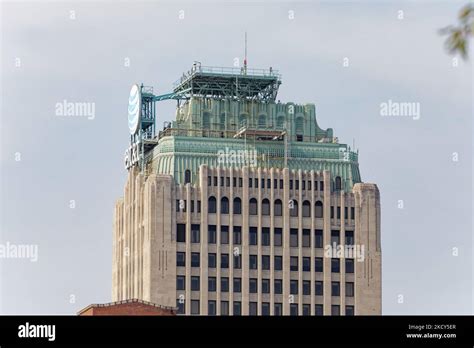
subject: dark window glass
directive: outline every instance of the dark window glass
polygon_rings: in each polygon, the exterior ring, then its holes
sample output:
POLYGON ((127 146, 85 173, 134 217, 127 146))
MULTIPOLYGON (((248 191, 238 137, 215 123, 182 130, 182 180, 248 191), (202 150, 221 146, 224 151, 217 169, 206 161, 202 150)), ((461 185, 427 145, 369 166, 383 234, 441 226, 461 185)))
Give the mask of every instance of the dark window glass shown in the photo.
POLYGON ((303 241, 302 239, 303 248, 304 247, 310 247, 310 230, 308 229, 303 229, 302 234, 303 241))
POLYGON ((217 286, 217 282, 216 277, 209 277, 208 280, 208 291, 211 292, 216 292, 217 286))
POLYGON ((311 263, 311 258, 309 257, 303 257, 303 271, 307 272, 311 271, 311 265, 310 267, 311 263))
POLYGON ((263 199, 262 202, 262 215, 268 216, 269 214, 270 216, 270 201, 267 199, 263 199))
POLYGON ((241 214, 242 211, 241 200, 240 198, 236 197, 233 202, 233 213, 237 215, 241 214))
POLYGON ((321 281, 315 281, 315 295, 320 296, 324 295, 323 294, 323 282, 321 281))
POLYGON ((186 240, 186 225, 184 224, 177 224, 177 242, 185 242, 186 240))
POLYGON ((213 179, 214 186, 218 186, 218 181, 217 176, 214 176, 213 179))
POLYGON ((282 256, 274 256, 274 269, 277 271, 282 270, 282 256))
POLYGON ((323 231, 321 230, 315 230, 315 248, 323 248, 323 231))
POLYGON ((200 301, 198 300, 191 300, 191 314, 194 315, 199 315, 200 313, 200 301))
POLYGON ((354 220, 355 218, 355 208, 353 207, 351 207, 351 219, 354 220))
POLYGON ((297 316, 298 314, 298 304, 294 303, 292 304, 290 304, 290 315, 293 316, 297 316))
POLYGON ((335 273, 339 273, 340 271, 340 259, 336 258, 332 258, 331 261, 331 272, 335 273))
POLYGON ((191 290, 194 291, 199 291, 200 289, 200 280, 199 276, 192 276, 191 279, 191 290))
POLYGON ((234 255, 234 263, 233 265, 234 269, 241 269, 241 256, 240 254, 238 255, 234 255))
POLYGON ((292 294, 297 295, 298 293, 298 280, 291 280, 290 283, 290 294, 292 294))
POLYGON ((274 246, 282 246, 282 228, 274 228, 274 246))
POLYGON ((227 277, 221 277, 221 292, 229 292, 229 278, 227 277))
POLYGON ((241 178, 239 178, 239 187, 242 187, 243 185, 243 179, 241 178))
POLYGON ((280 199, 276 199, 274 205, 274 215, 277 216, 282 216, 282 201, 280 199))
POLYGON ((241 226, 234 226, 233 229, 233 244, 238 245, 240 245, 242 241, 241 226))
POLYGON ((282 189, 283 189, 283 179, 280 179, 279 182, 279 188, 282 189))
POLYGON ((292 228, 291 230, 290 228, 290 247, 298 247, 298 229, 296 229, 292 228))
POLYGON ((334 247, 334 244, 336 244, 336 246, 340 244, 340 231, 336 230, 332 230, 331 233, 331 247, 334 247))
POLYGON ((294 256, 290 257, 290 271, 298 271, 298 257, 292 257, 294 256))
POLYGON ((229 302, 227 301, 221 301, 221 306, 220 310, 221 312, 221 316, 228 316, 229 314, 229 302))
POLYGON ((257 231, 257 227, 250 227, 249 230, 249 244, 252 245, 257 245, 258 240, 257 231))
POLYGON ((334 217, 334 208, 332 205, 330 208, 330 216, 332 220, 334 217))
POLYGON ((190 170, 185 170, 185 179, 184 177, 185 184, 188 183, 192 182, 191 181, 191 174, 190 170))
POLYGON ((270 256, 266 255, 262 255, 262 270, 270 270, 270 256))
POLYGON ((220 186, 223 187, 224 187, 224 177, 220 177, 220 186))
POLYGON ((185 314, 185 303, 183 299, 177 299, 176 302, 176 307, 178 308, 177 310, 177 314, 185 314))
POLYGON ((345 259, 345 272, 348 273, 354 273, 354 259, 345 259))
POLYGON ((298 190, 299 190, 299 180, 295 180, 295 189, 298 190))
POLYGON ((227 197, 222 197, 221 200, 221 214, 228 214, 229 212, 229 201, 227 197))
POLYGON ((197 202, 197 213, 200 213, 201 211, 201 202, 199 199, 197 202))
POLYGON ((221 263, 220 267, 224 269, 229 268, 229 254, 221 254, 221 263))
POLYGON ((318 316, 323 316, 324 314, 323 309, 323 305, 321 304, 316 304, 315 307, 315 315, 318 316))
POLYGON ((320 181, 320 191, 324 191, 324 181, 320 181))
POLYGON ((308 181, 307 187, 308 185, 308 190, 312 190, 312 181, 308 181))
POLYGON ((263 177, 261 180, 261 188, 264 189, 265 187, 265 180, 263 177))
POLYGON ((271 187, 271 179, 267 179, 267 188, 270 189, 271 187))
POLYGON ((185 262, 185 253, 183 252, 177 252, 176 256, 177 262, 177 266, 180 267, 185 267, 186 263, 185 262))
POLYGON ((335 179, 335 189, 336 191, 340 191, 342 187, 341 178, 342 177, 337 176, 335 179))
POLYGON ((258 204, 256 199, 255 198, 251 198, 249 202, 249 214, 252 215, 257 215, 258 213, 258 204))
POLYGON ((304 201, 303 204, 302 211, 303 217, 310 217, 311 215, 311 206, 309 201, 304 201))
POLYGON ((345 312, 346 316, 354 316, 354 306, 349 306, 349 305, 345 307, 345 312))
POLYGON ((338 305, 332 305, 331 308, 331 315, 334 316, 339 316, 340 314, 340 306, 338 305))
POLYGON ((263 227, 262 230, 262 241, 261 239, 262 246, 269 246, 270 244, 270 228, 266 227, 263 227))
POLYGON ((249 281, 249 292, 252 293, 257 293, 258 289, 257 278, 250 278, 249 281))
POLYGON ((230 177, 226 177, 226 187, 230 187, 230 177))
POLYGON ((253 184, 253 182, 252 178, 249 178, 249 186, 247 187, 252 188, 253 184))
POLYGON ((209 253, 208 256, 208 267, 211 268, 216 268, 216 261, 217 257, 215 253, 209 253))
POLYGON ((262 287, 261 292, 264 293, 270 293, 270 279, 262 279, 262 287))
POLYGON ((238 293, 242 292, 241 291, 241 278, 233 278, 233 292, 238 293))
POLYGON ((192 224, 191 227, 191 242, 194 243, 200 243, 200 225, 198 224, 192 224))
POLYGON ((240 317, 241 313, 241 302, 239 301, 234 301, 233 304, 233 315, 239 315, 240 317))
POLYGON ((177 290, 185 290, 185 276, 177 276, 177 285, 176 283, 177 290))
POLYGON ((354 297, 354 283, 352 282, 346 282, 345 293, 346 297, 354 297))
POLYGON ((323 203, 321 201, 317 201, 315 204, 315 217, 318 218, 323 218, 323 203))
POLYGON ((290 203, 290 216, 295 217, 299 216, 298 215, 298 202, 296 200, 292 200, 290 203))
POLYGON ((337 210, 337 219, 341 219, 341 209, 338 205, 337 210))
POLYGON ((349 217, 348 216, 348 207, 345 207, 344 210, 344 218, 346 221, 349 217))
POLYGON ((282 280, 280 279, 275 279, 274 282, 274 293, 277 294, 282 294, 282 280))
POLYGON ((223 244, 229 244, 229 230, 228 226, 221 226, 221 238, 220 243, 223 244))
POLYGON ((233 177, 233 187, 236 187, 237 185, 237 178, 235 177, 233 177))
POLYGON ((310 295, 311 293, 311 282, 309 281, 303 281, 303 295, 310 295))
POLYGON ((212 316, 216 315, 216 301, 212 300, 211 300, 209 301, 208 302, 208 315, 212 316))
POLYGON ((331 285, 331 296, 340 296, 340 283, 338 282, 332 282, 331 285))
POLYGON ((208 176, 208 186, 211 186, 212 181, 211 176, 208 176))
POLYGON ((318 191, 318 181, 314 181, 314 190, 317 191, 318 191))
POLYGON ((317 257, 319 258, 315 258, 315 272, 323 272, 323 258, 317 257))
POLYGON ((275 303, 274 306, 274 315, 277 316, 282 316, 282 303, 275 303))
POLYGON ((310 310, 310 305, 308 304, 303 304, 302 308, 303 312, 302 315, 305 316, 309 316, 311 315, 310 310))
POLYGON ((216 213, 217 206, 216 202, 216 198, 212 196, 208 198, 208 213, 216 213))
POLYGON ((249 302, 249 315, 254 316, 258 315, 257 314, 257 302, 249 302))
POLYGON ((258 188, 258 180, 256 177, 254 180, 254 184, 255 188, 258 188))
POLYGON ((269 316, 270 314, 270 303, 268 302, 262 302, 262 308, 261 312, 262 316, 269 316))
POLYGON ((354 245, 354 232, 352 231, 345 231, 345 244, 348 245, 354 245))
POLYGON ((208 243, 211 244, 216 244, 217 240, 216 229, 216 225, 208 225, 208 243))
POLYGON ((249 269, 257 269, 258 267, 258 256, 256 255, 249 255, 249 269))
POLYGON ((200 267, 200 253, 198 252, 194 252, 192 253, 191 254, 191 266, 194 267, 200 267))

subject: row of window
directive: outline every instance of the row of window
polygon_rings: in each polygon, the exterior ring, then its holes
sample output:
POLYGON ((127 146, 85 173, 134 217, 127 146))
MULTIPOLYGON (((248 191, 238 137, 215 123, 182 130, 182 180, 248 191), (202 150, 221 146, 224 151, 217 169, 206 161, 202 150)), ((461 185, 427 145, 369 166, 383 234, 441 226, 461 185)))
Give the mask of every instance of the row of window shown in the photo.
MULTIPOLYGON (((283 283, 282 279, 274 279, 273 292, 275 294, 283 294, 283 283)), ((178 291, 186 290, 186 277, 183 275, 178 275, 176 287, 178 291)), ((191 276, 191 291, 200 291, 200 276, 191 276)), ((208 292, 217 292, 217 277, 208 277, 208 292)), ((229 292, 229 277, 220 277, 220 292, 229 292)), ((242 293, 242 278, 233 278, 233 293, 242 293)), ((258 293, 258 278, 249 278, 249 293, 258 293)), ((345 282, 345 297, 354 297, 354 282, 345 282)), ((335 281, 331 283, 331 296, 335 297, 340 296, 340 282, 335 281)), ((261 279, 261 285, 260 292, 266 294, 270 293, 270 279, 261 279)), ((299 284, 298 280, 290 280, 290 294, 295 295, 299 295, 299 284)), ((306 280, 302 281, 302 295, 311 295, 311 282, 306 280)), ((315 281, 314 291, 314 295, 319 296, 323 296, 323 281, 315 281)))
MULTIPOLYGON (((257 227, 249 227, 249 245, 258 245, 260 239, 261 246, 270 246, 271 241, 270 228, 266 227, 262 227, 259 236, 257 227)), ((299 239, 299 230, 295 228, 290 228, 290 247, 299 247, 300 243, 302 247, 311 247, 311 229, 302 229, 301 242, 299 239)), ((201 243, 201 233, 199 224, 191 224, 191 243, 201 243)), ((273 228, 273 240, 274 246, 283 246, 283 228, 273 228)), ((242 245, 242 230, 241 226, 234 226, 232 233, 233 245, 242 245)), ((229 244, 230 238, 229 226, 223 225, 220 228, 220 244, 229 244)), ((186 224, 177 224, 177 233, 176 238, 177 242, 186 243, 186 224)), ((217 229, 216 225, 208 225, 208 244, 217 244, 217 229)), ((314 248, 323 248, 323 231, 318 229, 314 231, 314 248)), ((332 230, 330 243, 331 247, 335 242, 336 246, 340 244, 340 230, 332 230)), ((345 231, 345 245, 354 245, 354 231, 345 231)))
MULTIPOLYGON (((200 300, 191 300, 191 315, 200 315, 200 300)), ((208 315, 217 315, 217 302, 214 300, 208 300, 208 315)), ((229 301, 220 301, 220 315, 229 315, 229 301)), ((242 303, 239 301, 233 301, 233 315, 242 315, 242 303)), ((261 315, 265 316, 270 315, 270 302, 262 302, 261 307, 261 315)), ((256 316, 257 314, 258 302, 249 302, 249 315, 256 316)), ((283 303, 274 303, 274 315, 279 316, 283 314, 283 303)), ((290 306, 290 315, 294 316, 299 315, 299 307, 298 303, 292 303, 290 306)), ((310 304, 303 304, 301 315, 306 316, 311 315, 311 309, 310 304)), ((178 314, 185 314, 185 303, 181 300, 177 299, 178 314)), ((331 305, 331 316, 340 316, 340 305, 331 305)), ((349 316, 353 316, 355 312, 354 306, 350 305, 345 305, 345 315, 349 316)), ((321 304, 315 304, 315 315, 322 316, 324 312, 324 306, 321 304)))
MULTIPOLYGON (((201 267, 200 262, 200 252, 191 252, 191 267, 201 267)), ((217 268, 217 253, 208 253, 208 268, 217 268)), ((261 255, 261 270, 270 270, 270 255, 261 255)), ((311 257, 302 257, 302 272, 311 272, 311 257)), ((177 252, 177 267, 186 267, 186 257, 185 252, 177 252)), ((249 255, 249 269, 254 270, 258 270, 258 255, 249 255)), ((331 258, 331 272, 336 273, 340 273, 340 258, 331 258)), ((299 257, 293 255, 290 259, 290 271, 299 271, 299 257)), ((283 270, 283 260, 282 256, 274 256, 274 270, 279 271, 283 270)), ((314 272, 323 272, 323 257, 315 257, 314 272)), ((354 273, 354 259, 345 259, 345 273, 354 273)), ((220 268, 226 269, 229 268, 229 254, 225 254, 221 254, 220 268)), ((241 269, 242 265, 242 261, 241 255, 234 255, 233 260, 233 269, 241 269)))
MULTIPOLYGON (((260 184, 260 188, 275 189, 283 189, 284 185, 284 179, 273 179, 273 187, 271 178, 260 178, 260 182, 258 178, 248 178, 248 188, 259 188, 259 182, 260 184)), ((231 178, 222 176, 219 177, 215 176, 208 176, 208 186, 231 187, 231 178)), ((324 181, 301 180, 301 190, 312 190, 312 183, 314 183, 314 191, 324 191, 324 181)), ((289 179, 289 190, 300 190, 300 180, 296 179, 289 179)), ((243 187, 243 180, 240 176, 239 178, 233 177, 232 180, 232 187, 243 187)), ((342 182, 341 177, 337 176, 334 183, 334 187, 336 191, 341 190, 342 186, 342 182)))

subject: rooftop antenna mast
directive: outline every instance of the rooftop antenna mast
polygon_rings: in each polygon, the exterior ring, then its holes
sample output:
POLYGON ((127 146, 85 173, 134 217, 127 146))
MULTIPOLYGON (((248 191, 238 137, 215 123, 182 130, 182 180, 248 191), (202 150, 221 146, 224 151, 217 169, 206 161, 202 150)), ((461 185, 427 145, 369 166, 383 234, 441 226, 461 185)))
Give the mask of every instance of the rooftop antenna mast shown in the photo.
POLYGON ((246 76, 247 72, 247 32, 245 32, 245 46, 244 63, 244 73, 246 76))

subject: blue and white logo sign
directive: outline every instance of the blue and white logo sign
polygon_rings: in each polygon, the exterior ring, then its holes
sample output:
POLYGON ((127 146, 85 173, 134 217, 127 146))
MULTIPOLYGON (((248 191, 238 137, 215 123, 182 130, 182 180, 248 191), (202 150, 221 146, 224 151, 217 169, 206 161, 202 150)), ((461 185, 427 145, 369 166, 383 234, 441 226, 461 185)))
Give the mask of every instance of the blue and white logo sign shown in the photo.
POLYGON ((129 129, 131 134, 135 134, 137 132, 140 121, 141 111, 141 92, 140 87, 136 84, 134 84, 131 89, 129 97, 128 112, 128 121, 129 129))

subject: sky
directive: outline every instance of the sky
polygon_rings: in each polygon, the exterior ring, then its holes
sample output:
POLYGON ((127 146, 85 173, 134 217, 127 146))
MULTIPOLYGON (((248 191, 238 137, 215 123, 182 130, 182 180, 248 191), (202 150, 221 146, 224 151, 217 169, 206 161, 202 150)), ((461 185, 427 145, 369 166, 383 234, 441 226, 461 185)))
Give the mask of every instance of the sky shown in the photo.
MULTIPOLYGON (((248 32, 248 60, 250 68, 274 68, 283 75, 278 98, 281 102, 314 103, 319 127, 332 128, 341 143, 354 144, 358 150, 362 181, 378 184, 381 195, 382 219, 382 314, 473 314, 472 203, 473 182, 472 63, 446 53, 439 29, 454 23, 464 1, 275 1, 197 1, 163 1, 1 2, 0 205, 0 246, 29 246, 29 258, 0 257, 0 314, 73 314, 89 304, 111 302, 113 206, 122 193, 127 174, 123 164, 123 154, 128 145, 127 104, 131 84, 140 83, 154 87, 155 95, 171 92, 173 82, 197 60, 206 66, 231 66, 244 60, 244 33, 248 32), (413 103, 420 113, 406 116, 382 116, 381 103, 413 103), (60 108, 69 103, 86 106, 88 113, 75 110, 70 116, 60 108)), ((157 127, 174 118, 175 101, 159 102, 157 127)))

